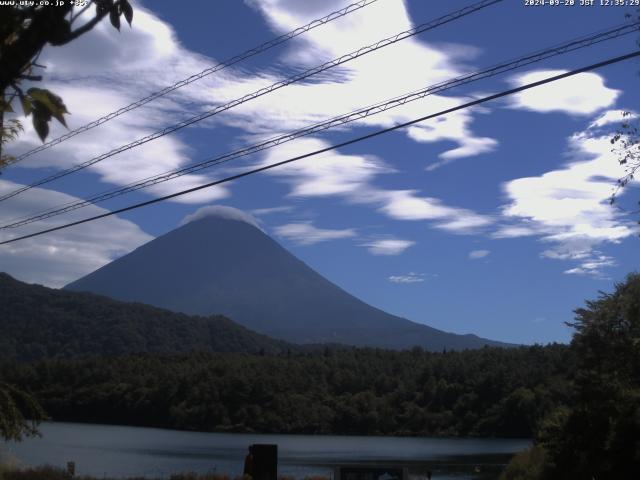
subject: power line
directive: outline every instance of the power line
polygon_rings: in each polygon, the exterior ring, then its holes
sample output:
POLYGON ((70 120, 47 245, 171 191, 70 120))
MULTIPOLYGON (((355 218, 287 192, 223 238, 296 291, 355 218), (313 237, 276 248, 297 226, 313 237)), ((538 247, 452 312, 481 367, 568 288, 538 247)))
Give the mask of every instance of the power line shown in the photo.
POLYGON ((640 50, 631 53, 613 58, 561 74, 485 97, 451 108, 406 122, 321 149, 234 175, 202 185, 132 205, 102 214, 18 237, 0 242, 0 245, 8 244, 60 230, 136 209, 207 188, 225 183, 268 170, 290 163, 314 156, 353 144, 421 122, 513 94, 575 75, 640 56, 640 50))
POLYGON ((317 123, 308 127, 284 134, 244 148, 223 154, 201 162, 136 181, 125 186, 97 194, 87 199, 70 202, 60 206, 11 220, 10 223, 0 226, 0 230, 19 227, 56 216, 167 181, 264 150, 299 138, 371 116, 406 104, 434 94, 510 71, 552 57, 625 35, 640 30, 640 24, 625 24, 572 40, 556 46, 525 55, 514 60, 503 62, 481 71, 451 79, 402 96, 362 108, 358 110, 317 123))
POLYGON ((266 51, 313 29, 345 16, 379 0, 361 0, 300 27, 219 63, 200 72, 153 93, 139 100, 73 130, 59 137, 49 141, 12 159, 7 165, 14 164, 33 155, 63 142, 79 134, 96 127, 121 115, 144 105, 167 94, 201 79, 216 72, 220 71, 258 54, 266 51))
POLYGON ((483 0, 476 3, 413 28, 391 36, 320 65, 258 90, 220 106, 192 117, 177 124, 170 126, 103 154, 8 193, 0 196, 0 201, 6 200, 32 188, 51 182, 88 167, 108 158, 179 130, 249 101, 267 94, 360 57, 421 33, 458 19, 494 4, 502 2, 504 0, 483 0))

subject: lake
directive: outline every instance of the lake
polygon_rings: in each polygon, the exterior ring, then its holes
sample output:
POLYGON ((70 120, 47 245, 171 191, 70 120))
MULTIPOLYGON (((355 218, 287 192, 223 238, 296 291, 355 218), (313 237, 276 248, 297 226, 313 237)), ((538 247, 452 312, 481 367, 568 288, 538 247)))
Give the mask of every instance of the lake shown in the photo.
POLYGON ((249 445, 255 443, 273 443, 278 445, 279 462, 278 473, 299 478, 317 474, 331 477, 335 465, 378 463, 409 466, 412 477, 419 477, 430 468, 434 473, 433 479, 454 479, 494 478, 512 454, 527 447, 530 440, 498 439, 470 439, 403 437, 235 434, 190 432, 148 428, 53 422, 41 424, 42 438, 26 439, 19 443, 8 442, 0 445, 2 456, 29 466, 48 464, 64 467, 67 461, 76 461, 76 474, 85 475, 119 477, 128 476, 167 477, 172 473, 188 471, 225 473, 234 476, 241 473, 245 454, 249 445))

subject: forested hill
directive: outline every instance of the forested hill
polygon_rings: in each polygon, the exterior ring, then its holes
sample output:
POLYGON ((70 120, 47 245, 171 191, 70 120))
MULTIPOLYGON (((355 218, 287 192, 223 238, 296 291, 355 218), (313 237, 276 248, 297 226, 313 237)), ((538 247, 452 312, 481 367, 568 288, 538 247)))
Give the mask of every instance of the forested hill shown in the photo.
POLYGON ((199 351, 271 353, 284 352, 294 347, 289 344, 254 332, 222 316, 189 316, 137 303, 119 302, 99 295, 58 290, 24 283, 16 280, 4 273, 0 274, 0 361, 34 361, 45 359, 81 358, 102 355, 106 356, 150 352, 174 353, 199 351))
POLYGON ((385 312, 355 297, 318 273, 288 251, 254 224, 216 214, 195 220, 153 240, 65 287, 69 290, 92 292, 123 301, 134 301, 192 315, 223 314, 250 329, 272 337, 299 344, 335 343, 393 349, 409 349, 416 345, 430 351, 457 350, 490 346, 513 346, 468 334, 463 335, 447 332, 385 312))
POLYGON ((322 351, 261 356, 233 353, 211 353, 168 355, 149 354, 78 361, 47 361, 34 364, 0 365, 0 378, 33 393, 53 420, 138 425, 207 431, 411 435, 531 437, 542 418, 568 400, 569 378, 574 364, 573 352, 564 344, 506 349, 488 347, 460 352, 432 353, 416 348, 410 351, 326 348, 322 351))

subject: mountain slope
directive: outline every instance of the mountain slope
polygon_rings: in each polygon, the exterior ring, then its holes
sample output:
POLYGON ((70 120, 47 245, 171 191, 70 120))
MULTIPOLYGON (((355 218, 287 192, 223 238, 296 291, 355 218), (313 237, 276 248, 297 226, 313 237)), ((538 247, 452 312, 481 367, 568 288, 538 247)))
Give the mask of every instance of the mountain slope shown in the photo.
POLYGON ((120 302, 94 294, 71 292, 22 283, 3 273, 0 275, 0 360, 33 361, 45 359, 79 358, 100 355, 118 355, 132 353, 155 352, 170 353, 199 351, 214 352, 266 352, 273 353, 286 351, 290 346, 284 342, 275 340, 251 331, 222 316, 193 317, 141 304, 120 302))
POLYGON ((473 348, 500 344, 471 335, 455 335, 388 314, 361 301, 330 282, 292 255, 258 228, 245 222, 216 216, 209 216, 191 222, 156 239, 94 272, 65 287, 70 290, 94 292, 124 301, 137 301, 179 312, 202 315, 223 314, 254 330, 276 338, 299 343, 334 342, 353 345, 392 348, 408 348, 417 345, 429 350, 473 348))

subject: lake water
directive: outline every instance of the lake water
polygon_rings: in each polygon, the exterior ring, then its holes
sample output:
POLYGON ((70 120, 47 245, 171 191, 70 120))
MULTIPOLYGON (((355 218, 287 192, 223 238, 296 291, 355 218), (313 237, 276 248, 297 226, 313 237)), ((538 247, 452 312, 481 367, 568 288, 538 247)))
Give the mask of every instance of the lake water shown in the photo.
POLYGON ((255 443, 272 443, 278 445, 278 475, 291 475, 297 478, 318 474, 332 477, 334 466, 350 464, 383 464, 408 466, 412 477, 420 478, 422 473, 432 469, 435 479, 453 479, 494 478, 513 453, 529 446, 529 440, 497 439, 444 439, 409 437, 384 437, 238 434, 205 433, 134 427, 50 422, 41 425, 42 438, 26 439, 19 443, 0 443, 1 456, 18 461, 22 465, 33 466, 47 464, 65 467, 67 461, 76 461, 76 474, 103 477, 141 476, 166 478, 172 473, 189 471, 202 472, 218 472, 234 476, 241 473, 245 454, 249 445, 255 443))

